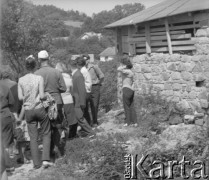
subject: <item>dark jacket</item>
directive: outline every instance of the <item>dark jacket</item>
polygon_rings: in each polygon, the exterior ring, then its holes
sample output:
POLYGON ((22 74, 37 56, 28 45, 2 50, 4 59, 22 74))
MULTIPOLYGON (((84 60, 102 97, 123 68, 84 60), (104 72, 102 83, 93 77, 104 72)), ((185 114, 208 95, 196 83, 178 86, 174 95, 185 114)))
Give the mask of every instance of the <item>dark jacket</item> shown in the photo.
POLYGON ((57 70, 53 68, 48 66, 43 66, 45 67, 42 67, 34 73, 37 75, 39 75, 43 77, 44 81, 44 91, 47 92, 52 95, 52 96, 56 101, 57 104, 63 104, 61 96, 61 92, 62 93, 66 91, 66 87, 62 74, 57 70))
POLYGON ((85 83, 84 78, 80 71, 81 70, 77 70, 75 73, 75 75, 74 73, 72 77, 73 83, 73 94, 74 104, 76 108, 85 107, 86 103, 86 94, 85 83))

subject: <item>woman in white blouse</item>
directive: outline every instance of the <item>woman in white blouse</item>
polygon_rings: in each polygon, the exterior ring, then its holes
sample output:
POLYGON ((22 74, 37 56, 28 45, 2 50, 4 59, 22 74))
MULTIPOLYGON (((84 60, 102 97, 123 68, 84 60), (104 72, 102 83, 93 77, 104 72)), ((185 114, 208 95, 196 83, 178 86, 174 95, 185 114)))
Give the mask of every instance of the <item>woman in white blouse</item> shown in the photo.
POLYGON ((121 59, 121 63, 117 70, 120 72, 121 72, 122 78, 122 84, 123 98, 123 102, 125 113, 125 122, 124 126, 137 126, 137 120, 136 113, 134 105, 134 87, 133 89, 134 83, 134 74, 131 69, 132 69, 133 66, 129 58, 127 57, 125 57, 121 59))

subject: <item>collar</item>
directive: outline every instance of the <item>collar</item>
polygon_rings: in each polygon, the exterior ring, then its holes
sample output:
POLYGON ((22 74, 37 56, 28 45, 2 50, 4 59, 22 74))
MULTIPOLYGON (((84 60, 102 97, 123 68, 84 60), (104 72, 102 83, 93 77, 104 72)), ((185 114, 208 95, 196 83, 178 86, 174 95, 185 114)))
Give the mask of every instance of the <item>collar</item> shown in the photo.
POLYGON ((74 75, 78 69, 74 69, 72 72, 72 75, 74 75))
POLYGON ((88 70, 92 68, 93 66, 94 65, 89 63, 87 68, 88 70))

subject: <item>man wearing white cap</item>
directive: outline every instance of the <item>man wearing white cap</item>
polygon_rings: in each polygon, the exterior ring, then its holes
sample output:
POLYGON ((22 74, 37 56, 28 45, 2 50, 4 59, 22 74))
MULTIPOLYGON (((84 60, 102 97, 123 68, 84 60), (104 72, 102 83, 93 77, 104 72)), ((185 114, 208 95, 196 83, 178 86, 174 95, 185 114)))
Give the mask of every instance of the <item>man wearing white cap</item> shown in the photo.
POLYGON ((62 74, 57 70, 49 65, 49 56, 47 51, 45 50, 43 50, 38 53, 38 59, 40 63, 40 68, 34 73, 41 76, 42 76, 44 80, 44 88, 45 92, 48 92, 55 100, 57 104, 58 113, 58 117, 56 121, 56 125, 53 127, 52 128, 52 140, 53 138, 52 145, 57 147, 55 148, 59 150, 58 151, 57 153, 60 155, 64 155, 63 148, 60 143, 61 137, 62 128, 63 116, 62 111, 63 103, 61 95, 62 92, 63 94, 66 90, 66 87, 62 74))

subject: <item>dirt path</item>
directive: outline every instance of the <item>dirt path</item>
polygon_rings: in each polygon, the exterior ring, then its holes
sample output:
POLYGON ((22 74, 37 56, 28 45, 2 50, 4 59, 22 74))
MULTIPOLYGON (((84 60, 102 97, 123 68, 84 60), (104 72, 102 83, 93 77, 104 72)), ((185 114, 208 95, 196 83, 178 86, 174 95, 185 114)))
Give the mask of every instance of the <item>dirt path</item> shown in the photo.
MULTIPOLYGON (((103 136, 105 136, 109 134, 117 133, 124 134, 124 135, 128 133, 126 132, 130 132, 135 128, 129 127, 123 127, 123 125, 121 122, 122 120, 115 117, 123 113, 122 112, 121 110, 116 110, 118 111, 111 111, 100 118, 99 121, 103 123, 97 128, 97 135, 98 137, 103 136)), ((29 164, 25 164, 15 169, 15 170, 12 175, 9 176, 9 180, 28 180, 36 176, 42 172, 42 171, 46 171, 43 169, 33 170, 32 167, 33 167, 32 162, 29 164)), ((141 145, 141 142, 137 144, 133 137, 132 139, 129 139, 127 143, 129 144, 128 150, 129 148, 130 152, 136 145, 139 146, 141 145)))

